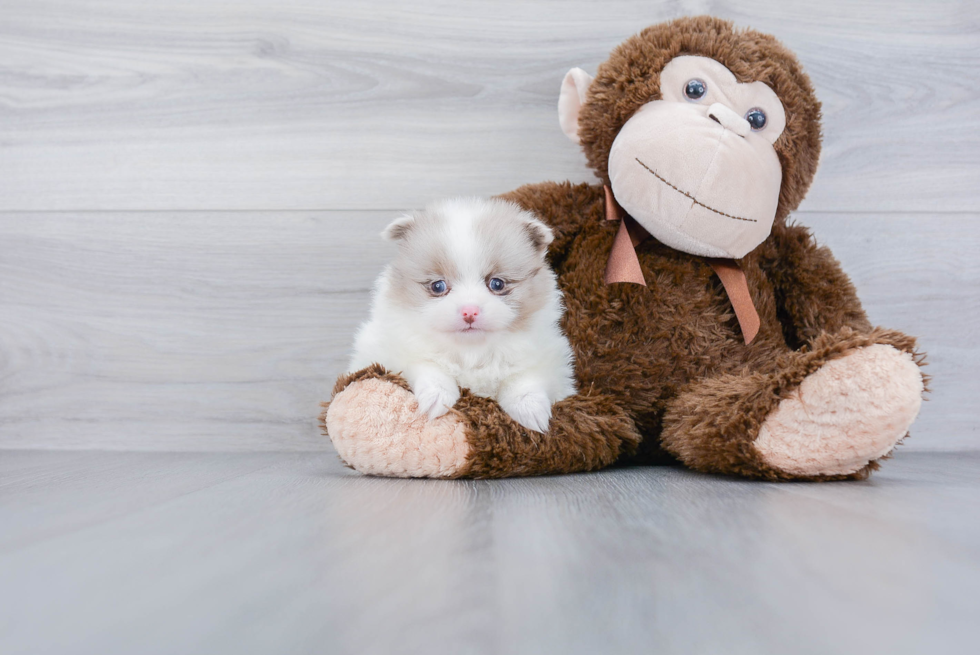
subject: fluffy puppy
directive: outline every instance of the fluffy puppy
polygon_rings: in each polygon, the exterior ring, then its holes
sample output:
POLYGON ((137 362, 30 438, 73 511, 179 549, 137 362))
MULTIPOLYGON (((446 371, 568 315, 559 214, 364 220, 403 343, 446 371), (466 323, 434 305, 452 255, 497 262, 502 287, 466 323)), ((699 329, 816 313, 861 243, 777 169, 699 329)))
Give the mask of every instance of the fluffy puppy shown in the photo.
POLYGON ((413 390, 421 411, 431 420, 446 413, 459 398, 461 386, 478 395, 495 399, 503 410, 523 426, 541 432, 547 431, 553 403, 574 394, 572 351, 558 324, 564 310, 555 275, 547 265, 544 256, 554 235, 544 223, 515 204, 498 199, 458 198, 435 202, 422 211, 396 218, 381 235, 398 244, 397 255, 375 283, 370 319, 358 331, 349 370, 355 371, 376 362, 393 371, 400 371, 413 390))

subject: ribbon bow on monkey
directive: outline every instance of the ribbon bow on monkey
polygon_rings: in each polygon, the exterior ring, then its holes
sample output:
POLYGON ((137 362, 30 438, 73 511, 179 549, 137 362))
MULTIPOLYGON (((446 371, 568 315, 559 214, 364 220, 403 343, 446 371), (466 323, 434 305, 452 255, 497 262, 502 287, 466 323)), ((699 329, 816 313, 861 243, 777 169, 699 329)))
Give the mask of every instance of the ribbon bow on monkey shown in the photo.
MULTIPOLYGON (((604 280, 606 284, 621 282, 634 283, 647 286, 634 248, 651 236, 618 205, 609 186, 605 185, 605 220, 618 220, 620 225, 612 247, 605 271, 604 280)), ((761 322, 749 292, 745 275, 734 259, 720 258, 706 258, 706 261, 720 278, 732 304, 743 334, 744 341, 748 345, 758 333, 761 322)))

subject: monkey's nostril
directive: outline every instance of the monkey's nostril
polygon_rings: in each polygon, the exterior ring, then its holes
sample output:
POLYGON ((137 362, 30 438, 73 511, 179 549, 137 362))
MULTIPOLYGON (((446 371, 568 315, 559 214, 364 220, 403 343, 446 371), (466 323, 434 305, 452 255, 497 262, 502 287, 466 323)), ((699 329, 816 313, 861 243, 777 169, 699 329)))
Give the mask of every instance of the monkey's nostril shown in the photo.
POLYGON ((721 124, 719 119, 715 116, 711 114, 709 114, 709 118, 717 123, 721 124))

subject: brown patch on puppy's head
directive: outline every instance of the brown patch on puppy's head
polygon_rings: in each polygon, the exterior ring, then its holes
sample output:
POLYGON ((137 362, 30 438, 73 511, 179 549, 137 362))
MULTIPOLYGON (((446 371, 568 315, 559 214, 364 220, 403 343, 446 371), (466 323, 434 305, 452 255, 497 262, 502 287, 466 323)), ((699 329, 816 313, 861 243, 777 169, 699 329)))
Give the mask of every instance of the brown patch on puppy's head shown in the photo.
POLYGON ((783 171, 775 220, 782 220, 801 203, 816 172, 820 151, 820 103, 816 98, 810 81, 795 56, 772 36, 748 29, 738 31, 731 22, 708 16, 679 19, 650 27, 628 39, 614 50, 608 60, 599 66, 597 76, 589 87, 585 102, 578 113, 578 136, 590 165, 605 183, 609 185, 608 162, 610 149, 618 133, 634 113, 647 103, 661 99, 660 73, 671 60, 683 55, 708 57, 724 64, 742 84, 757 81, 767 84, 777 95, 785 110, 786 124, 774 147, 783 171))

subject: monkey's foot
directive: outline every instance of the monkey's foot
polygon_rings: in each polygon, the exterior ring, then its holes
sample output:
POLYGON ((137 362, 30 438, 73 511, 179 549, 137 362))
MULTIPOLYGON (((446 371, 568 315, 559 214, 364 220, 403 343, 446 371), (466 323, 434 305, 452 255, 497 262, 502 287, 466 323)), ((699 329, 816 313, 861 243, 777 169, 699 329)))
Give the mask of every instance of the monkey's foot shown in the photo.
POLYGON ((325 416, 326 429, 340 457, 350 466, 361 473, 393 477, 421 477, 444 478, 456 477, 462 473, 470 451, 464 424, 453 411, 432 420, 419 413, 418 403, 411 391, 388 380, 373 377, 354 381, 333 397, 325 416))
POLYGON ((889 453, 907 433, 920 408, 923 389, 923 378, 911 355, 888 345, 878 344, 858 349, 841 358, 829 361, 806 377, 791 397, 783 399, 766 418, 753 445, 768 466, 797 476, 831 476, 851 474, 889 453))

